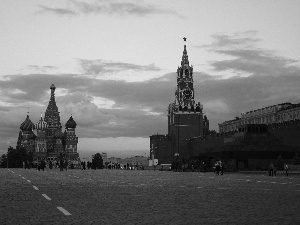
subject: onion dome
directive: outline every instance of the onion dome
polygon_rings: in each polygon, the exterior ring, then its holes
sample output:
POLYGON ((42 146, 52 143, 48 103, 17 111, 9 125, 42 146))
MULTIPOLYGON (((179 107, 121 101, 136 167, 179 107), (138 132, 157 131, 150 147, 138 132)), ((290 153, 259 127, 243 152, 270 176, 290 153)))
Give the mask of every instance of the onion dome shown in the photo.
POLYGON ((77 123, 76 125, 76 123, 72 117, 73 116, 71 116, 65 125, 65 126, 67 129, 70 128, 76 128, 77 123))
POLYGON ((29 115, 27 115, 27 117, 23 123, 21 124, 20 129, 23 131, 32 131, 34 127, 34 125, 30 119, 29 120, 29 115))
POLYGON ((54 135, 54 138, 64 138, 64 134, 61 130, 57 130, 54 135))
POLYGON ((35 125, 35 129, 39 131, 45 131, 45 130, 48 126, 47 122, 46 122, 42 119, 42 115, 41 118, 37 124, 35 125))
POLYGON ((55 91, 56 88, 54 84, 53 83, 50 87, 50 89, 54 89, 55 91))

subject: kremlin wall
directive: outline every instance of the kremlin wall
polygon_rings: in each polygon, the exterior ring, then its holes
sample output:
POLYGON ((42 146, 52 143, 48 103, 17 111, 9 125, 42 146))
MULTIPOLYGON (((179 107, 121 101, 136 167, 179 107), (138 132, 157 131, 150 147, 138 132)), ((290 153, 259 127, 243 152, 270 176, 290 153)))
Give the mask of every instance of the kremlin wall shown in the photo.
POLYGON ((159 165, 171 165, 175 160, 179 160, 187 162, 200 161, 204 162, 210 169, 217 159, 221 158, 224 163, 227 170, 237 170, 241 169, 252 170, 263 170, 267 169, 271 162, 275 163, 278 161, 289 164, 300 163, 298 153, 300 156, 300 104, 283 103, 244 113, 234 119, 219 124, 219 133, 209 131, 209 121, 207 117, 203 115, 203 107, 200 102, 196 103, 194 99, 193 74, 193 67, 190 65, 185 44, 182 58, 181 65, 177 70, 177 89, 175 92, 175 101, 168 106, 168 135, 155 134, 150 136, 150 159, 157 160, 159 165))

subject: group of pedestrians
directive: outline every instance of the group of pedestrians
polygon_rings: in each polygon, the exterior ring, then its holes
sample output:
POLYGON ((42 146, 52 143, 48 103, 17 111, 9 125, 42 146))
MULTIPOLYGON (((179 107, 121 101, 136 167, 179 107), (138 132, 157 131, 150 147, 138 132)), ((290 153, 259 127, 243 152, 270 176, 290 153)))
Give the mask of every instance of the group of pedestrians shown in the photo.
MULTIPOLYGON (((269 166, 268 170, 269 174, 269 176, 276 176, 277 172, 277 166, 275 164, 271 163, 269 166)), ((285 163, 283 167, 284 171, 287 177, 289 174, 289 168, 288 164, 285 163)))
POLYGON ((222 159, 218 159, 215 163, 214 168, 215 166, 215 174, 218 175, 223 175, 224 173, 224 169, 223 164, 221 160, 222 159))
POLYGON ((50 169, 55 168, 59 168, 61 172, 62 171, 65 169, 67 171, 69 166, 69 162, 68 160, 64 160, 62 159, 58 161, 52 161, 54 162, 50 161, 52 160, 46 161, 43 159, 39 160, 38 161, 36 164, 36 169, 40 171, 40 170, 44 170, 43 171, 48 167, 50 169))
POLYGON ((81 170, 85 170, 87 166, 87 169, 91 169, 92 167, 92 162, 88 161, 89 162, 82 161, 81 164, 81 170))

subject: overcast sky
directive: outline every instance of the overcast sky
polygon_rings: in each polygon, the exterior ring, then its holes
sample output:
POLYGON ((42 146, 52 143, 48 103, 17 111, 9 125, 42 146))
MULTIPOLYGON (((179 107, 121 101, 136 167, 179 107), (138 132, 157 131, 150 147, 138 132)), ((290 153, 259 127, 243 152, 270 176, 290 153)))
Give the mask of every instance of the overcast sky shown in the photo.
POLYGON ((210 128, 218 131, 218 124, 251 110, 285 102, 300 103, 300 53, 299 49, 300 37, 300 1, 294 0, 270 1, 266 0, 188 1, 179 0, 161 1, 132 1, 30 0, 0 0, 0 154, 6 153, 8 146, 16 146, 20 124, 25 120, 29 108, 29 115, 34 124, 38 121, 40 114, 45 112, 50 98, 50 84, 56 85, 56 99, 63 127, 71 114, 78 124, 76 131, 79 138, 78 148, 81 155, 86 156, 93 152, 108 152, 109 156, 129 156, 137 154, 131 150, 143 150, 139 153, 148 156, 150 143, 149 136, 156 133, 167 134, 167 108, 169 103, 175 101, 176 71, 180 63, 183 50, 183 37, 187 37, 187 49, 190 63, 194 68, 195 101, 203 104, 205 113, 210 121, 210 128))

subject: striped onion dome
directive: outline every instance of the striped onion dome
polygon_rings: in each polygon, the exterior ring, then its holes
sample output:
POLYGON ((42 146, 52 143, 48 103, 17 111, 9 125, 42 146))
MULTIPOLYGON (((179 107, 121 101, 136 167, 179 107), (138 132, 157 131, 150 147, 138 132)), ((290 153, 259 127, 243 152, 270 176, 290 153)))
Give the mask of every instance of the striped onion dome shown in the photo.
POLYGON ((29 120, 29 115, 27 115, 27 117, 23 123, 21 124, 20 129, 23 131, 32 131, 34 127, 34 125, 30 119, 29 120))
POLYGON ((35 128, 36 130, 41 131, 45 131, 45 130, 48 126, 47 122, 44 121, 41 115, 41 120, 40 118, 39 122, 36 123, 35 128))

